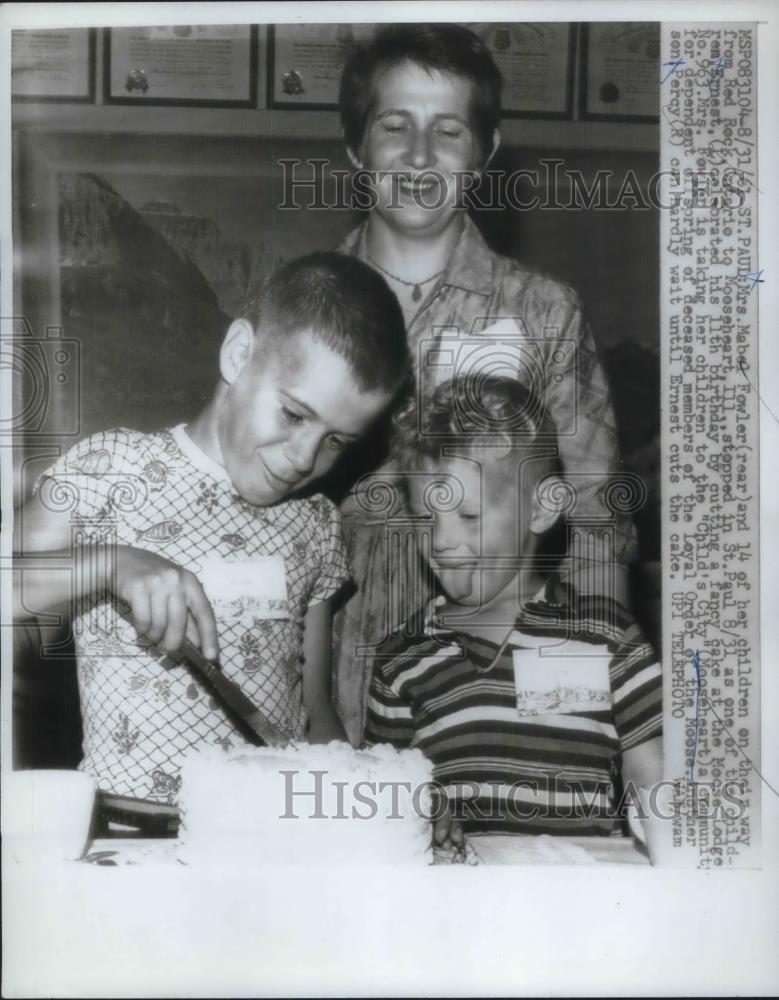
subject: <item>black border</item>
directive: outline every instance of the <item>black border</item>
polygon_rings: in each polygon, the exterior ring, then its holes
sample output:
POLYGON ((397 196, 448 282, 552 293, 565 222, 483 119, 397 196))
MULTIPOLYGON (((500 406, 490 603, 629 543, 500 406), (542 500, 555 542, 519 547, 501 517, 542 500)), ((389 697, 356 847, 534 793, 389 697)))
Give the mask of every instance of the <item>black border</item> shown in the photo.
MULTIPOLYGON (((22 103, 61 103, 94 104, 96 97, 96 28, 87 28, 72 27, 62 30, 77 31, 86 31, 88 39, 88 93, 83 96, 57 95, 53 94, 47 95, 15 94, 11 93, 12 101, 22 103)), ((53 29, 36 29, 13 29, 16 30, 55 30, 53 29)), ((11 89, 13 86, 13 72, 11 72, 11 89)))
POLYGON ((110 91, 111 87, 111 28, 103 28, 103 100, 105 105, 160 106, 241 108, 256 109, 258 97, 258 25, 244 25, 249 28, 249 60, 250 64, 249 71, 250 92, 248 99, 230 99, 135 97, 113 96, 110 91))
MULTIPOLYGON (((579 88, 579 119, 585 121, 593 121, 623 123, 652 124, 660 124, 660 115, 649 115, 611 114, 588 112, 587 107, 587 80, 589 37, 589 26, 586 22, 579 25, 581 42, 580 47, 579 88)), ((659 83, 659 59, 658 61, 658 87, 659 83)), ((654 22, 658 25, 662 22, 654 22)))

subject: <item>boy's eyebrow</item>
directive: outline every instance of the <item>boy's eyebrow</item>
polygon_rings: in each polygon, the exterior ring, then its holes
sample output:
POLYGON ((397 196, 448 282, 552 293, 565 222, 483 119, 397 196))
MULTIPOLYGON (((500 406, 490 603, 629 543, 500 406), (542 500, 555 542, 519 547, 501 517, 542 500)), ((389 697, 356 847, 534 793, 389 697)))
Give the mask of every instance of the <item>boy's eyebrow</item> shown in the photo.
POLYGON ((316 419, 319 419, 319 415, 306 403, 287 390, 284 390, 282 393, 287 399, 306 412, 306 414, 316 419))
MULTIPOLYGON (((319 414, 306 403, 287 390, 284 390, 282 395, 306 412, 306 414, 316 420, 321 420, 319 414)), ((341 436, 353 440, 358 440, 359 435, 351 432, 334 431, 341 436)))

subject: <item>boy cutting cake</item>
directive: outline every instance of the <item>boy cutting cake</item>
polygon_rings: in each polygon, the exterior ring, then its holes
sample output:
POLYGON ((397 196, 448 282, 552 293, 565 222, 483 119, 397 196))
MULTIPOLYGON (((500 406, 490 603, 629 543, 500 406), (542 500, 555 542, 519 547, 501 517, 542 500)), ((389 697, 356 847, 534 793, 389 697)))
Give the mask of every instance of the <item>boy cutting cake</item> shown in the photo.
POLYGON ((92 435, 62 456, 42 478, 16 519, 16 616, 22 618, 70 603, 76 644, 84 736, 82 769, 95 776, 102 790, 166 803, 177 799, 182 761, 190 748, 212 745, 228 748, 245 742, 231 718, 199 683, 178 655, 185 637, 215 661, 286 738, 318 742, 343 734, 330 700, 330 600, 348 576, 337 508, 311 488, 388 405, 407 377, 409 362, 402 312, 382 278, 364 264, 335 253, 311 255, 283 266, 270 278, 255 314, 232 322, 221 346, 215 393, 193 422, 150 434, 120 428, 92 435))
POLYGON ((537 554, 539 540, 559 517, 555 494, 564 486, 554 475, 556 448, 554 430, 533 394, 516 380, 481 374, 438 385, 429 403, 402 416, 398 422, 398 447, 410 509, 424 537, 420 543, 440 587, 438 596, 384 642, 376 659, 370 693, 367 737, 371 741, 421 749, 434 765, 434 777, 445 789, 451 810, 437 832, 456 841, 468 832, 598 835, 620 834, 622 816, 616 807, 622 781, 639 787, 653 785, 661 779, 662 674, 652 651, 622 607, 610 598, 578 595, 544 571, 537 554))

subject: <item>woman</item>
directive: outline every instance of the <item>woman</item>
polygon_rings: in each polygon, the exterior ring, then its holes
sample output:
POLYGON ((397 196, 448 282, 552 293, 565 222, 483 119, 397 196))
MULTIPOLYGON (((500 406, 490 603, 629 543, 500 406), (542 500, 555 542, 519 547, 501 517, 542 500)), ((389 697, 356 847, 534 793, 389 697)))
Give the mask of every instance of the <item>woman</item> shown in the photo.
MULTIPOLYGON (((474 367, 513 375, 531 384, 555 423, 561 463, 572 488, 566 499, 569 515, 590 522, 585 544, 575 546, 571 579, 580 589, 626 596, 625 575, 614 560, 628 561, 634 543, 631 522, 603 507, 604 488, 618 461, 614 421, 606 383, 575 292, 491 251, 466 212, 464 194, 488 166, 499 146, 501 76, 486 46, 471 31, 453 24, 405 24, 381 29, 370 46, 353 52, 342 75, 340 97, 342 126, 350 161, 370 184, 373 207, 365 223, 352 232, 339 249, 366 261, 383 275, 401 303, 417 372, 417 396, 424 428, 424 400, 437 382, 474 367)), ((388 514, 397 512, 398 502, 385 488, 392 485, 392 463, 385 463, 372 482, 361 480, 342 506, 357 593, 348 601, 336 625, 336 683, 340 712, 351 739, 361 739, 372 651, 388 630, 406 619, 420 597, 418 560, 408 558, 410 532, 388 531, 388 514)))

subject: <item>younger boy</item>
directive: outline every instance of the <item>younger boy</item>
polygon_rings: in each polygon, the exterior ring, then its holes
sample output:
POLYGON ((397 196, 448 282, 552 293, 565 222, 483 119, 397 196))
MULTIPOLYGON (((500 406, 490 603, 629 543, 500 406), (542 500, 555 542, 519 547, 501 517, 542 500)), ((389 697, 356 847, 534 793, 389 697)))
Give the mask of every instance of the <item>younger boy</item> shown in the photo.
POLYGON ((180 784, 179 769, 186 750, 195 745, 216 744, 226 747, 244 742, 232 720, 176 655, 186 635, 236 683, 276 728, 292 739, 328 740, 343 733, 330 703, 330 600, 347 577, 338 510, 310 489, 378 416, 407 377, 409 359, 400 307, 382 279, 368 266, 336 253, 314 254, 283 266, 270 278, 255 315, 234 321, 225 334, 214 395, 192 423, 151 434, 122 429, 92 435, 63 456, 39 481, 34 495, 16 517, 16 615, 22 617, 72 601, 84 734, 82 769, 96 776, 101 790, 165 802, 174 802, 180 784))
POLYGON ((429 564, 443 592, 385 642, 376 660, 369 701, 367 739, 420 748, 433 762, 435 779, 445 787, 452 815, 466 832, 517 832, 586 835, 619 833, 619 775, 641 787, 660 781, 661 673, 651 650, 618 603, 598 597, 580 597, 540 570, 535 557, 540 536, 556 522, 555 494, 567 487, 554 477, 555 433, 536 400, 520 382, 498 377, 465 377, 439 386, 420 414, 421 430, 409 426, 417 417, 399 421, 399 444, 411 513, 428 532, 429 564))

